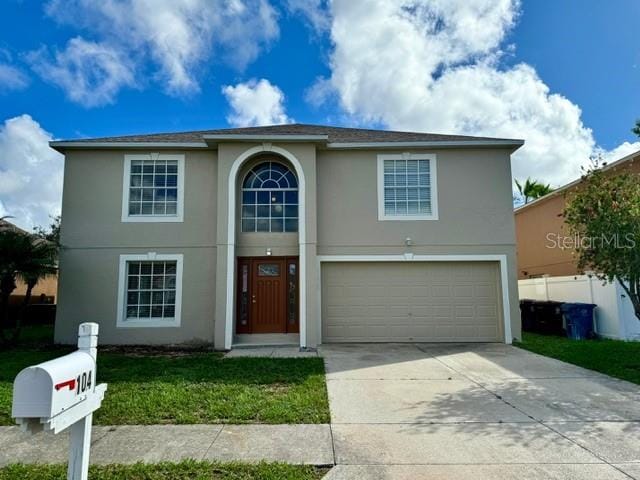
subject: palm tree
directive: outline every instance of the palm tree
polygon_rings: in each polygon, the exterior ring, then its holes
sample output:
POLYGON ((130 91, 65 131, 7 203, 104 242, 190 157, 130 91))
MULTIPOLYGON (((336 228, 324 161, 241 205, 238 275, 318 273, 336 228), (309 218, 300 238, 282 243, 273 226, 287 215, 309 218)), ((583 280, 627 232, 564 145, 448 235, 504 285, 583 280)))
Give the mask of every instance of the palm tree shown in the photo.
POLYGON ((549 184, 544 184, 535 180, 527 178, 523 186, 518 180, 515 180, 515 183, 518 190, 523 199, 526 205, 530 200, 534 200, 541 197, 546 195, 554 190, 549 184))
POLYGON ((23 316, 30 301, 33 289, 39 280, 45 276, 55 274, 57 270, 57 261, 58 247, 56 243, 41 239, 15 228, 7 227, 5 223, 5 227, 0 229, 0 341, 6 342, 5 330, 8 326, 9 314, 9 297, 16 287, 16 280, 19 278, 24 281, 27 287, 26 294, 19 313, 16 319, 16 327, 10 341, 16 341, 21 331, 23 316))

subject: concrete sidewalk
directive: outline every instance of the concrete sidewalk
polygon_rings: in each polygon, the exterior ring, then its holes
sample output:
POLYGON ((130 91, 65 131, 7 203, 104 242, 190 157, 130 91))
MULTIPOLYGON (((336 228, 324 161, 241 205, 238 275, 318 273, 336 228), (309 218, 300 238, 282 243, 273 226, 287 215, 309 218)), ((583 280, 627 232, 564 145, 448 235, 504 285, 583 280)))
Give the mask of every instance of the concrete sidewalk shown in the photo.
MULTIPOLYGON (((175 461, 187 459, 218 461, 278 461, 296 464, 333 465, 334 460, 330 426, 326 425, 161 425, 139 426, 94 426, 92 438, 91 464, 100 464, 175 461)), ((67 463, 68 433, 57 434, 43 433, 33 436, 22 433, 18 427, 0 427, 0 467, 12 463, 67 463)))

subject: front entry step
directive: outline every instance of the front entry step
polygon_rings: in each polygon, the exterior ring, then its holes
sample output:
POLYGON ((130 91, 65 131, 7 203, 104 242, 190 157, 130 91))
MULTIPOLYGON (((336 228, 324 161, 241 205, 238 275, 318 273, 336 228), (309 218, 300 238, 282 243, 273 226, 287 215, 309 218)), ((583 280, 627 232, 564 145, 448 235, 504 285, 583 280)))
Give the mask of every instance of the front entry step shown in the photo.
POLYGON ((235 335, 232 349, 243 348, 268 347, 299 347, 300 343, 299 334, 295 333, 289 334, 239 334, 235 335))

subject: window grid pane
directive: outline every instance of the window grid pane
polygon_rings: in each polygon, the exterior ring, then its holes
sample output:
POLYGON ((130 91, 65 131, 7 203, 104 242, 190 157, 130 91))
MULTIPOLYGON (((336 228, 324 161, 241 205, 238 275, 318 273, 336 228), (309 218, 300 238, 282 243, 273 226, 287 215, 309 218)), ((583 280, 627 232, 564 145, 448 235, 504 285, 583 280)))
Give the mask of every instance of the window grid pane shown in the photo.
POLYGON ((126 319, 173 319, 175 315, 176 281, 177 261, 128 261, 127 269, 126 319))
POLYGON ((383 165, 384 207, 385 215, 398 216, 431 215, 432 211, 431 202, 431 194, 430 161, 425 159, 417 160, 385 160, 383 165))
POLYGON ((241 219, 241 232, 270 232, 274 233, 298 231, 298 186, 296 177, 289 169, 282 164, 275 162, 264 162, 253 168, 246 177, 243 183, 242 194, 241 219))
POLYGON ((137 160, 131 162, 129 193, 129 215, 177 216, 177 210, 178 161, 174 160, 137 160))

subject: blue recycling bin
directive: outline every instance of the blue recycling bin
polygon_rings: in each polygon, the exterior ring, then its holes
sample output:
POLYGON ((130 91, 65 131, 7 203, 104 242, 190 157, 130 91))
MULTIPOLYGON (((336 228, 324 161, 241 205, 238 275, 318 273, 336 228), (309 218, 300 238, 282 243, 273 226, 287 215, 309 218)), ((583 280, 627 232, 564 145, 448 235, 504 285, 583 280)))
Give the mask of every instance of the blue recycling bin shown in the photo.
POLYGON ((567 337, 573 340, 582 340, 594 337, 593 320, 595 304, 583 303, 564 303, 561 308, 566 320, 566 325, 567 337))

